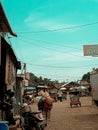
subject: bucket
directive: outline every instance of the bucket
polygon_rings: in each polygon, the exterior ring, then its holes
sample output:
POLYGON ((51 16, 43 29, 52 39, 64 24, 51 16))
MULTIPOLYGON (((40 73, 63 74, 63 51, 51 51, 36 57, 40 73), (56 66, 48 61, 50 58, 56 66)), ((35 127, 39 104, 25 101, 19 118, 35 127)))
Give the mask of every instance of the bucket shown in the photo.
POLYGON ((0 121, 0 130, 8 130, 8 121, 0 121))

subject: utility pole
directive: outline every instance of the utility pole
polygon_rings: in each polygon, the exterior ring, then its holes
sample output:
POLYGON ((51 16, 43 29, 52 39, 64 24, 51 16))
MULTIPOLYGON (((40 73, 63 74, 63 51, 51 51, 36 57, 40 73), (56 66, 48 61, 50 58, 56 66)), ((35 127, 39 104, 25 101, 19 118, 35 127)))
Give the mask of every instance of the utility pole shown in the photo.
POLYGON ((28 81, 26 75, 26 63, 24 63, 24 88, 25 86, 27 90, 28 85, 28 81))
MULTIPOLYGON (((24 90, 26 77, 26 63, 24 63, 23 62, 22 67, 21 75, 23 79, 21 92, 21 97, 25 96, 24 95, 24 90)), ((23 103, 22 99, 21 102, 22 103, 23 103)))
POLYGON ((26 63, 24 63, 24 68, 23 66, 24 70, 24 80, 26 80, 26 63))

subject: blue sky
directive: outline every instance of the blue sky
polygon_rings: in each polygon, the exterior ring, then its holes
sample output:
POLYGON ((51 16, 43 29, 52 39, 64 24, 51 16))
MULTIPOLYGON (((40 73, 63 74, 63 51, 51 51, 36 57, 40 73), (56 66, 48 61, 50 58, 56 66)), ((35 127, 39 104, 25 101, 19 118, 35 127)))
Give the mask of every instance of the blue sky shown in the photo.
POLYGON ((19 0, 21 1, 13 0, 1 0, 5 12, 13 31, 17 33, 18 37, 12 37, 10 40, 13 48, 18 59, 23 62, 26 63, 28 72, 31 72, 38 76, 41 76, 52 80, 65 81, 69 81, 80 80, 83 75, 84 74, 91 71, 93 67, 97 68, 98 64, 98 57, 83 56, 83 45, 89 45, 98 44, 98 22, 98 8, 98 0, 19 0), (81 26, 83 25, 89 25, 87 26, 81 26))

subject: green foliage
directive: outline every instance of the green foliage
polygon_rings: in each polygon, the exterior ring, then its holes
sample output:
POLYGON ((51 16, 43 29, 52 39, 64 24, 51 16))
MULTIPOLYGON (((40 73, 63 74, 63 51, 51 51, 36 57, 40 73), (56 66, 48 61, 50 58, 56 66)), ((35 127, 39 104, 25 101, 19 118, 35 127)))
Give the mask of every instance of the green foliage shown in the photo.
MULTIPOLYGON (((32 73, 30 73, 30 81, 35 84, 37 85, 40 84, 44 84, 50 86, 52 86, 54 82, 55 81, 51 81, 51 79, 45 78, 40 77, 42 76, 38 77, 36 76, 32 73)), ((57 80, 56 82, 58 82, 57 80)))
POLYGON ((88 73, 83 75, 81 80, 84 81, 88 81, 86 82, 90 83, 90 73, 88 71, 88 73))

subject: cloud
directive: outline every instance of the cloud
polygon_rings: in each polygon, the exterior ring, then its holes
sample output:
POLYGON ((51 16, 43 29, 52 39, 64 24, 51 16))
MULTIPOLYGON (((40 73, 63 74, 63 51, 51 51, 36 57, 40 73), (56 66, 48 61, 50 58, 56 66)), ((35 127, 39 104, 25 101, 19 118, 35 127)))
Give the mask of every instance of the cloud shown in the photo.
POLYGON ((37 22, 38 21, 39 21, 42 14, 37 12, 35 13, 31 13, 24 21, 24 22, 26 25, 27 26, 30 28, 32 28, 38 25, 36 24, 37 22))
POLYGON ((66 22, 66 24, 62 22, 59 21, 59 17, 58 19, 56 18, 45 18, 44 14, 39 12, 34 13, 33 14, 31 13, 24 21, 27 26, 31 29, 35 29, 34 28, 42 30, 57 30, 60 31, 58 30, 70 31, 74 31, 78 30, 76 29, 73 30, 73 28, 72 29, 72 30, 71 29, 65 29, 68 28, 72 27, 76 26, 78 25, 72 24, 67 24, 66 22))
POLYGON ((51 62, 59 62, 57 63, 62 62, 82 62, 86 60, 85 57, 82 56, 81 52, 77 52, 73 53, 75 52, 71 53, 70 52, 66 53, 60 53, 54 52, 50 53, 46 52, 43 52, 44 57, 43 58, 42 60, 44 61, 51 62))
MULTIPOLYGON (((68 24, 64 24, 59 22, 56 21, 58 20, 54 20, 50 19, 52 20, 44 20, 37 23, 37 27, 38 26, 47 30, 65 30, 69 31, 69 30, 65 28, 67 28, 75 26, 75 25, 68 24)), ((71 30, 71 29, 70 28, 70 30, 71 30)))

